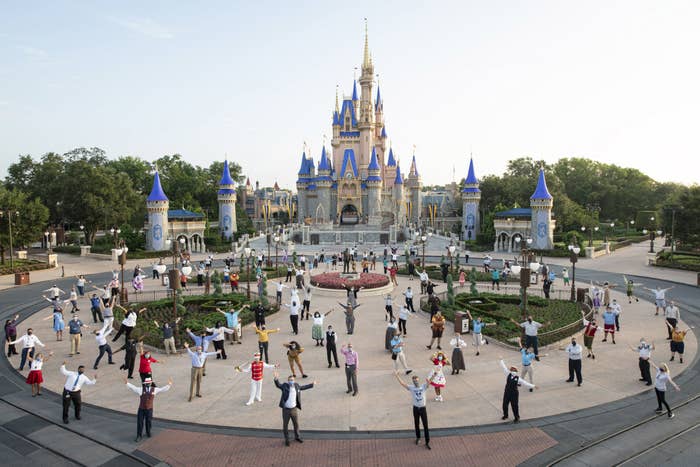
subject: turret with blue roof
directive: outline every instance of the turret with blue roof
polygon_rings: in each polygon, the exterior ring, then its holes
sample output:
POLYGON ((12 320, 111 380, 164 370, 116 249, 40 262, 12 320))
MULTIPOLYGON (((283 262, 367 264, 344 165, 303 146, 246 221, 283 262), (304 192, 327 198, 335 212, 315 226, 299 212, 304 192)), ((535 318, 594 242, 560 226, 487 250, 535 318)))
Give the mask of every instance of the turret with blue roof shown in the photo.
POLYGON ((546 184, 544 168, 541 168, 539 174, 538 182, 535 191, 531 197, 530 200, 549 200, 554 199, 549 192, 546 184))
POLYGON ((169 201, 163 190, 161 185, 159 173, 156 167, 156 169, 153 182, 152 189, 147 199, 147 203, 148 202, 169 201))
POLYGON ((556 223, 552 218, 553 198, 547 187, 545 176, 544 168, 540 168, 537 185, 533 194, 530 198, 530 205, 532 213, 530 229, 533 234, 533 248, 540 249, 553 249, 553 233, 556 223))
POLYGON ((220 190, 219 188, 218 194, 229 194, 235 191, 235 182, 230 174, 229 164, 226 158, 224 165, 221 180, 220 178, 219 184, 220 190))
POLYGON ((372 150, 370 162, 368 166, 368 176, 366 180, 368 182, 381 182, 382 180, 380 176, 381 168, 379 164, 376 150, 373 146, 372 150))
POLYGON ((401 174, 400 167, 398 164, 396 167, 396 176, 394 182, 395 185, 403 184, 403 178, 401 174))
POLYGON ((479 182, 475 175, 474 167, 472 158, 470 158, 468 173, 466 178, 464 184, 462 192, 465 193, 479 193, 480 191, 479 186, 479 182))
POLYGON ((390 147, 388 159, 387 166, 392 167, 396 166, 397 164, 395 158, 394 159, 393 149, 390 147))
POLYGON ((166 240, 169 233, 169 218, 168 213, 169 205, 169 201, 162 188, 159 173, 157 167, 154 176, 152 189, 146 201, 147 215, 148 220, 145 227, 146 233, 146 246, 148 250, 161 251, 167 249, 166 240))
POLYGON ((470 157, 468 172, 462 190, 463 213, 462 226, 464 237, 467 241, 475 240, 477 235, 480 231, 480 212, 479 207, 481 196, 481 192, 479 188, 479 182, 475 174, 473 159, 470 157))

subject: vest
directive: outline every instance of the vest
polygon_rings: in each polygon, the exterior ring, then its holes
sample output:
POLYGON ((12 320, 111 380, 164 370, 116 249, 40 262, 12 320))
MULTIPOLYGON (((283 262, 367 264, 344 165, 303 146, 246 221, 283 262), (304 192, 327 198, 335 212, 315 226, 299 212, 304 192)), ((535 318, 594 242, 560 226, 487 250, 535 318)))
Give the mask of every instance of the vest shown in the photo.
POLYGON ((584 331, 584 335, 589 337, 593 337, 594 336, 597 329, 598 328, 593 326, 589 323, 585 328, 584 331))
POLYGON ((326 331, 326 337, 327 345, 335 345, 336 341, 336 335, 335 331, 331 331, 331 332, 326 331))
POLYGON ((263 378, 263 362, 261 361, 253 361, 251 364, 251 369, 252 379, 255 381, 261 381, 263 378))
POLYGON ((513 394, 518 393, 518 385, 519 377, 512 374, 508 374, 506 382, 505 392, 509 394, 513 394))
POLYGON ((147 389, 143 388, 141 393, 140 400, 139 409, 153 409, 153 402, 155 394, 155 388, 151 387, 147 389))

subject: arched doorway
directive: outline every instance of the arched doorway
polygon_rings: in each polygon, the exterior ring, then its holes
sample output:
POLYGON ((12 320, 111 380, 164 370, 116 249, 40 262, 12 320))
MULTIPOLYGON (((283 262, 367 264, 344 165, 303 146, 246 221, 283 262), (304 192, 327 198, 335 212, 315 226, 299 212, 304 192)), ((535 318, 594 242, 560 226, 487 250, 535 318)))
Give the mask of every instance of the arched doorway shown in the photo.
POLYGON ((344 206, 341 212, 340 219, 340 225, 354 225, 359 223, 359 213, 356 207, 352 203, 344 206))

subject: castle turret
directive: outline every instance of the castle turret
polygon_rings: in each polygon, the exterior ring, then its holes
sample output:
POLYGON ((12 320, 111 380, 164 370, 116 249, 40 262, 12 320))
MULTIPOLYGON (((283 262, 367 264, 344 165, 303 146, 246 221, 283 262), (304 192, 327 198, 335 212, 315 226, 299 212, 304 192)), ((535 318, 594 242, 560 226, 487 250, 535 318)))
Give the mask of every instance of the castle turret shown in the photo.
POLYGON ((410 203, 407 215, 411 222, 417 223, 419 221, 421 212, 421 180, 420 175, 417 169, 415 154, 413 154, 412 163, 409 172, 407 184, 409 191, 409 199, 410 203))
POLYGON ((464 239, 469 241, 476 240, 476 236, 480 231, 480 216, 479 205, 481 196, 481 192, 479 188, 479 182, 475 175, 473 160, 470 158, 468 173, 462 189, 463 213, 462 231, 464 235, 464 239))
POLYGON ((230 174, 228 160, 225 160, 221 179, 219 183, 219 189, 217 195, 219 207, 219 231, 223 238, 227 240, 231 240, 235 232, 237 232, 236 208, 236 203, 237 197, 235 187, 235 183, 230 174))
POLYGON ((166 240, 169 230, 168 214, 169 206, 169 201, 162 188, 158 171, 156 168, 152 189, 146 201, 147 207, 148 222, 146 240, 148 250, 157 251, 168 250, 166 240))
POLYGON ((384 179, 386 187, 393 187, 397 172, 397 163, 393 152, 393 148, 390 147, 386 165, 384 167, 384 179))
POLYGON ((398 163, 396 166, 396 174, 392 190, 392 194, 396 216, 395 222, 399 224, 403 224, 406 217, 406 208, 404 200, 404 188, 403 177, 398 163))
POLYGON ((360 116, 358 126, 360 132, 359 147, 359 155, 358 162, 361 175, 363 178, 367 176, 367 170, 375 137, 374 128, 374 111, 372 103, 372 88, 374 77, 374 69, 369 51, 367 26, 365 23, 365 38, 363 64, 361 68, 362 72, 359 81, 361 87, 360 106, 360 116))
POLYGON ((307 195, 306 190, 310 180, 309 178, 311 171, 309 161, 306 157, 305 151, 302 155, 302 159, 300 169, 298 173, 297 188, 297 221, 302 224, 308 215, 307 206, 307 195))
POLYGON ((331 194, 330 192, 333 181, 331 177, 331 165, 324 146, 322 149, 321 158, 318 165, 317 175, 315 178, 315 182, 317 194, 316 198, 317 202, 311 214, 314 218, 324 222, 330 220, 331 200, 331 194))
POLYGON ((381 168, 378 161, 376 149, 373 148, 370 161, 368 168, 368 175, 365 182, 367 189, 367 194, 368 216, 378 216, 381 212, 382 185, 381 168))
POLYGON ((531 227, 533 242, 533 248, 538 249, 553 249, 553 234, 555 223, 551 216, 551 212, 553 207, 553 198, 549 192, 546 183, 544 169, 540 169, 538 181, 535 191, 530 199, 530 205, 532 210, 531 219, 531 227))

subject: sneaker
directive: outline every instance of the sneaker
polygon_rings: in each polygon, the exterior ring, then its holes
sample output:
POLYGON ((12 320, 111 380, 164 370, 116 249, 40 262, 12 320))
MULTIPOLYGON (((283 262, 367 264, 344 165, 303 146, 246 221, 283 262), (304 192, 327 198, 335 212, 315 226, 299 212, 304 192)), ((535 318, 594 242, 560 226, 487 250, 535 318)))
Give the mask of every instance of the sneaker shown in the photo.
POLYGON ((302 374, 302 378, 308 378, 308 375, 304 374, 302 374))
POLYGON ((681 363, 682 365, 683 361, 683 358, 682 357, 679 359, 679 363, 681 363))
POLYGON ((432 348, 431 345, 427 345, 426 347, 427 349, 431 349, 432 348))
POLYGON ((531 388, 530 387, 529 392, 533 392, 533 390, 535 389, 531 388))
POLYGON ((409 369, 410 370, 406 370, 405 374, 408 375, 411 373, 412 373, 413 370, 409 369))
POLYGON ((418 445, 420 441, 420 438, 418 438, 415 440, 415 444, 418 445))
POLYGON ((251 401, 249 401, 245 403, 246 406, 250 406, 254 403, 251 401))
POLYGON ((669 360, 670 361, 674 361, 675 357, 676 356, 672 356, 669 360))
POLYGON ((479 356, 480 354, 477 350, 476 356, 479 356))
POLYGON ((426 443, 425 445, 426 449, 431 450, 431 448, 429 444, 430 443, 426 443))
POLYGON ((662 413, 663 410, 660 408, 658 408, 654 411, 659 414, 662 413))
POLYGON ((673 418, 675 415, 674 413, 670 413, 668 416, 669 418, 673 418))
POLYGON ((441 346, 438 345, 437 348, 438 350, 442 350, 441 346))

